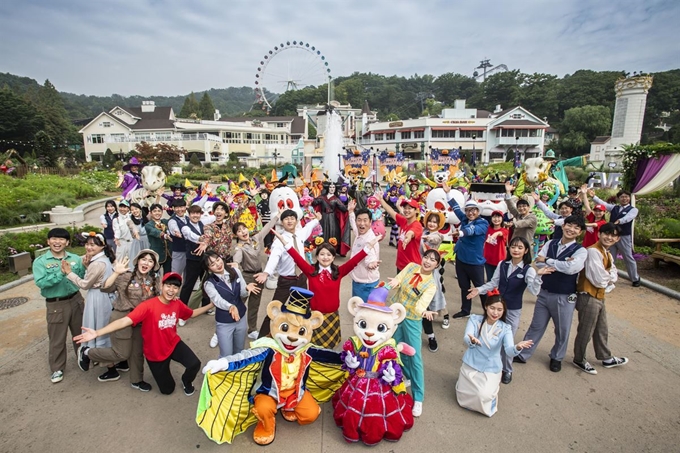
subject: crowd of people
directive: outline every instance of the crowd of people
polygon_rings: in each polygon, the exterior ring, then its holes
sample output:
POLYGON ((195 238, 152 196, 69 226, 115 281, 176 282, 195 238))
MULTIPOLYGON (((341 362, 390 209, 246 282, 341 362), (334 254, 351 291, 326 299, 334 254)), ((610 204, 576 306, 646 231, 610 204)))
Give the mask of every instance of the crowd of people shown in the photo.
POLYGON ((495 211, 487 218, 481 216, 479 203, 468 195, 460 205, 448 183, 441 185, 449 206, 461 223, 450 225, 443 211, 426 208, 427 186, 411 176, 406 187, 365 182, 304 180, 294 188, 308 212, 286 204, 271 206, 268 199, 281 183, 274 181, 258 186, 245 178, 235 189, 192 191, 185 185, 172 185, 170 195, 159 192, 150 207, 136 203, 107 201, 101 219, 103 233, 86 233, 86 255, 81 258, 67 251, 71 237, 67 229, 55 228, 48 233, 49 252, 34 260, 35 282, 46 299, 51 382, 62 381, 66 363, 66 340, 69 329, 80 368, 86 372, 97 363, 107 370, 97 378, 103 382, 119 380, 121 372, 129 372, 131 387, 146 392, 154 387, 143 379, 144 358, 160 392, 168 395, 176 389, 169 362, 176 361, 186 368, 181 379, 185 395, 194 394, 193 382, 202 363, 176 331, 191 318, 204 314, 215 316, 215 329, 205 337, 222 358, 247 348, 247 338, 255 340, 270 334, 269 318, 257 319, 266 280, 276 280, 272 300, 286 301, 292 286, 312 290, 311 309, 323 313, 323 324, 313 332, 312 344, 332 350, 342 344, 340 293, 343 278, 351 281, 351 293, 365 301, 381 280, 387 281, 391 302, 403 304, 407 314, 394 333, 394 340, 411 345, 415 354, 402 356, 403 372, 413 398, 413 417, 422 415, 425 390, 422 338, 425 333, 429 352, 436 353, 439 347, 432 322, 436 320, 446 330, 455 319, 468 319, 463 340, 467 346, 455 391, 461 406, 491 416, 497 411, 500 385, 512 382, 514 364, 530 360, 552 319, 556 336, 549 357, 549 370, 558 373, 567 354, 574 309, 578 311, 577 337, 573 346, 573 365, 589 374, 598 373, 585 354, 592 339, 596 358, 605 369, 626 364, 628 359, 612 355, 608 346, 605 298, 617 280, 615 256, 622 255, 634 287, 640 284, 632 253, 631 230, 637 210, 630 205, 630 192, 617 193, 618 204, 606 203, 585 186, 571 189, 568 198, 557 202, 557 213, 539 190, 521 197, 514 196, 515 185, 505 182, 507 212, 495 211), (525 290, 538 297, 532 319, 522 341, 516 342, 525 290), (453 301, 442 268, 454 265, 461 307, 450 317, 447 308, 453 301), (396 263, 387 263, 380 259, 380 242, 385 235, 396 249, 396 263), (536 208, 549 218, 555 229, 547 238, 537 234, 536 208), (477 314, 472 314, 476 297, 482 302, 477 314), (452 236, 455 246, 450 254, 446 238, 452 236), (337 257, 349 257, 342 265, 335 262, 337 257))

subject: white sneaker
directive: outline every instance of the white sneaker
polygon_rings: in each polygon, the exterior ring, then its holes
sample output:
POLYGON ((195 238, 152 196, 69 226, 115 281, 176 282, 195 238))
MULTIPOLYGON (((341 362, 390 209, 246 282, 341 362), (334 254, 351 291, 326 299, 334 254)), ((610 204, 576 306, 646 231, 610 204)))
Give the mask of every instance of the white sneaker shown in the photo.
POLYGON ((258 338, 259 334, 259 332, 258 331, 255 331, 251 332, 247 335, 248 337, 249 338, 255 340, 258 338))
POLYGON ((186 322, 185 320, 181 319, 179 319, 178 324, 180 327, 185 326, 186 322))
POLYGON ((210 316, 214 316, 215 315, 215 311, 214 309, 210 309, 205 313, 210 316))
POLYGON ((212 337, 209 344, 211 348, 215 348, 219 343, 219 341, 216 332, 212 337))
POLYGON ((63 371, 60 370, 58 371, 53 372, 50 379, 52 383, 57 383, 62 381, 63 379, 63 371))
POLYGON ((413 406, 412 413, 413 416, 416 417, 420 417, 422 414, 422 402, 418 401, 416 401, 413 406))

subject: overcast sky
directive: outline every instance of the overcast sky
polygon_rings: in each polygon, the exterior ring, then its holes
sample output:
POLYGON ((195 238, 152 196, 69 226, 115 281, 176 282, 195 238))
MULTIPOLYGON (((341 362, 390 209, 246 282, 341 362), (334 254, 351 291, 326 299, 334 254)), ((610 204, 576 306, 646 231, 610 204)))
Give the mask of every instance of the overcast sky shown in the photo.
MULTIPOLYGON (((0 2, 0 71, 34 78, 40 83, 49 78, 59 91, 99 95, 179 95, 194 91, 232 86, 253 86, 260 61, 275 46, 293 40, 310 43, 323 53, 333 76, 346 76, 356 71, 403 76, 455 72, 471 75, 482 58, 488 58, 493 65, 505 64, 511 69, 555 74, 561 77, 580 69, 656 72, 680 67, 680 1, 674 0, 456 0, 345 0, 331 1, 275 0, 220 1, 178 0, 23 0, 0 2)), ((299 51, 285 51, 272 58, 270 68, 298 61, 305 75, 326 68, 315 58, 296 60, 299 51)), ((278 82, 287 77, 267 73, 271 81, 278 82)))

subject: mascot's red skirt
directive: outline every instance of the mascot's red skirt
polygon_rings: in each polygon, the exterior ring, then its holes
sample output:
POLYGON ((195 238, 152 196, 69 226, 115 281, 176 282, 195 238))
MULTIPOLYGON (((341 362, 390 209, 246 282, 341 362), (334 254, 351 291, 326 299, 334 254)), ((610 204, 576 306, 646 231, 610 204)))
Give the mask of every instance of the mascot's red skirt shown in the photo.
POLYGON ((411 428, 414 422, 412 413, 413 401, 411 396, 407 393, 396 394, 391 386, 378 377, 376 373, 367 372, 362 378, 356 374, 346 381, 333 397, 334 417, 337 426, 342 428, 344 438, 349 442, 356 442, 361 441, 367 445, 374 445, 383 440, 396 441, 400 439, 403 433, 411 428))

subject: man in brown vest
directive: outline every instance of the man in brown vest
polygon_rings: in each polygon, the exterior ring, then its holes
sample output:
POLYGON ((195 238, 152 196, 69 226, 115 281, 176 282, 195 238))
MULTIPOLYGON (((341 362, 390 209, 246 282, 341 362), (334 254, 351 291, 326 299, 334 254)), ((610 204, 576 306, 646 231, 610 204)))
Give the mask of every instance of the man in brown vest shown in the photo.
POLYGON ((578 325, 574 348, 574 358, 573 363, 576 367, 589 374, 597 374, 597 370, 586 360, 586 349, 592 337, 596 358, 601 361, 605 368, 611 368, 624 365, 628 362, 628 358, 612 356, 607 343, 608 337, 608 329, 605 305, 605 294, 613 288, 613 283, 617 281, 617 271, 611 254, 608 250, 611 246, 617 243, 620 237, 620 227, 612 223, 606 223, 599 228, 599 241, 587 249, 588 253, 584 268, 580 274, 577 286, 578 296, 575 307, 578 312, 578 325))

